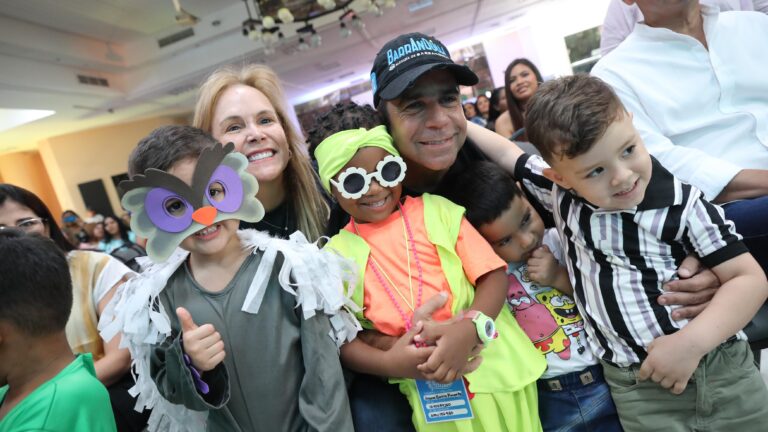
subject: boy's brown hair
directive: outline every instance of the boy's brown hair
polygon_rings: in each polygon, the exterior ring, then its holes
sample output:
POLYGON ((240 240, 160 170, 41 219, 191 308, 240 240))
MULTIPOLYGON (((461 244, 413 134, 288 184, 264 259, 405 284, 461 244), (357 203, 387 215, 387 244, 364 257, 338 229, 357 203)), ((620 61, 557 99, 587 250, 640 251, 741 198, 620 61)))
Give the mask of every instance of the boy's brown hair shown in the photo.
POLYGON ((610 125, 626 113, 621 102, 608 84, 598 78, 582 74, 578 74, 543 83, 529 103, 525 125, 528 138, 539 151, 545 160, 550 161, 556 156, 572 158, 585 153, 601 138, 610 125))

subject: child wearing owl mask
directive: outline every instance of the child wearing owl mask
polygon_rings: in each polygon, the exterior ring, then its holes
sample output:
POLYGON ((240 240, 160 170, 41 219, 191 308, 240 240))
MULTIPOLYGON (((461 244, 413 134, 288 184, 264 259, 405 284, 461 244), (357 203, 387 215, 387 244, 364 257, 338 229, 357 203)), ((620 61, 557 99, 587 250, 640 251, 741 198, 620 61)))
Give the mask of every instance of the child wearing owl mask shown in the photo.
POLYGON ((106 339, 120 331, 131 353, 137 373, 138 405, 154 408, 149 423, 150 430, 269 431, 326 430, 351 431, 352 425, 337 347, 353 338, 359 325, 343 308, 354 304, 343 296, 342 276, 352 274, 349 264, 334 254, 320 251, 298 234, 285 241, 254 230, 237 231, 239 221, 257 222, 264 214, 264 209, 255 197, 259 186, 253 176, 245 171, 248 159, 233 150, 232 143, 222 146, 204 132, 188 126, 167 126, 158 128, 140 142, 128 161, 131 180, 121 184, 123 206, 132 213, 131 228, 147 240, 147 253, 152 262, 139 277, 130 281, 111 303, 100 327, 106 339))
POLYGON ((406 167, 384 125, 368 129, 356 129, 337 132, 321 142, 315 150, 322 185, 351 217, 350 221, 326 246, 355 261, 359 271, 352 298, 361 310, 357 315, 364 327, 398 338, 412 328, 421 329, 414 339, 419 349, 432 350, 426 362, 418 365, 403 365, 410 359, 394 358, 393 351, 383 351, 355 340, 341 348, 342 362, 352 370, 388 377, 406 395, 413 410, 412 422, 418 431, 533 431, 541 429, 537 410, 536 381, 545 367, 545 362, 504 306, 507 289, 504 263, 481 236, 463 217, 463 209, 441 197, 428 194, 400 199, 406 167), (414 311, 422 305, 422 300, 442 294, 447 301, 427 321, 413 322, 414 311), (481 365, 462 380, 461 374, 477 344, 485 344, 481 365))
POLYGON ((518 323, 547 360, 547 369, 538 383, 539 413, 544 431, 575 430, 623 431, 599 361, 589 348, 583 320, 573 300, 573 289, 567 271, 556 228, 546 229, 543 221, 510 174, 498 165, 488 161, 477 161, 449 180, 446 197, 466 209, 466 218, 491 245, 496 253, 507 262, 508 286, 507 302, 518 323))

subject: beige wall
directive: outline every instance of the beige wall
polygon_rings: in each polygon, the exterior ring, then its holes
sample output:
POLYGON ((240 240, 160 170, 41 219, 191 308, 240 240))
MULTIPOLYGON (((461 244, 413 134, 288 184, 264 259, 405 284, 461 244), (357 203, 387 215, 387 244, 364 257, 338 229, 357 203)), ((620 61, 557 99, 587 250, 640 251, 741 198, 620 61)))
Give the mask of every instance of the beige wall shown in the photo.
POLYGON ((127 172, 128 156, 140 139, 158 126, 170 124, 181 124, 184 120, 168 117, 160 117, 152 119, 93 129, 50 138, 39 143, 40 154, 61 207, 72 209, 81 215, 85 215, 85 205, 78 188, 78 184, 99 179, 103 182, 114 211, 118 215, 122 213, 117 192, 111 180, 111 176, 127 172))
POLYGON ((60 204, 45 168, 40 153, 36 151, 24 152, 7 154, 0 156, 0 181, 22 187, 36 194, 48 207, 54 217, 58 218, 62 211, 60 204))

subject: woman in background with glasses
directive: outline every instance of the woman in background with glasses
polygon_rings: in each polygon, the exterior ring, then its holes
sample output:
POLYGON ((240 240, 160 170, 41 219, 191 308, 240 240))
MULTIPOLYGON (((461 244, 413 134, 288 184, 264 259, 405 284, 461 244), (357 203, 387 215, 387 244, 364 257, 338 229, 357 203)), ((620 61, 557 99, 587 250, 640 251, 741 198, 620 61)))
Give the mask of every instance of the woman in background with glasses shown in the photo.
POLYGON ((98 319, 119 285, 135 274, 122 263, 108 255, 98 252, 78 250, 67 240, 47 207, 35 194, 20 187, 9 184, 0 184, 0 230, 11 227, 17 228, 29 233, 49 237, 66 253, 73 287, 73 306, 66 328, 67 339, 74 353, 92 353, 97 378, 108 388, 118 431, 140 431, 145 427, 147 415, 133 411, 135 402, 127 391, 134 384, 130 373, 130 357, 127 349, 118 349, 120 338, 114 338, 108 344, 102 340, 97 329, 98 319))

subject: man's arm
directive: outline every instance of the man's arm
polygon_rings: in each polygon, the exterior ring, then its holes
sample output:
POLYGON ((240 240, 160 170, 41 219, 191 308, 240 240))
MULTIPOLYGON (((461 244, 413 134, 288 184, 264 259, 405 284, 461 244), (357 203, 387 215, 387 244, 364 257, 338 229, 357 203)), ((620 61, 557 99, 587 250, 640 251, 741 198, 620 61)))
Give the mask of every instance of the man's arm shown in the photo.
POLYGON ((752 318, 768 296, 768 282, 761 268, 749 253, 743 253, 714 267, 713 272, 724 282, 704 311, 681 330, 674 334, 657 338, 648 346, 648 356, 641 366, 639 379, 651 379, 676 394, 683 393, 689 379, 702 357, 744 327, 752 318))
POLYGON ((518 158, 524 154, 524 153, 515 143, 496 133, 472 123, 468 121, 467 126, 467 135, 487 157, 510 173, 514 173, 515 168, 518 158))
POLYGON ((737 173, 713 201, 717 203, 724 203, 736 200, 752 198, 768 195, 768 170, 756 169, 743 169, 737 173))
POLYGON ((690 244, 723 283, 708 306, 694 319, 679 332, 658 338, 649 345, 647 359, 642 363, 639 378, 644 379, 650 378, 677 394, 682 392, 701 357, 742 329, 752 318, 768 296, 768 281, 758 262, 750 255, 731 225, 724 218, 722 209, 699 197, 686 212, 685 229, 685 241, 690 244))

